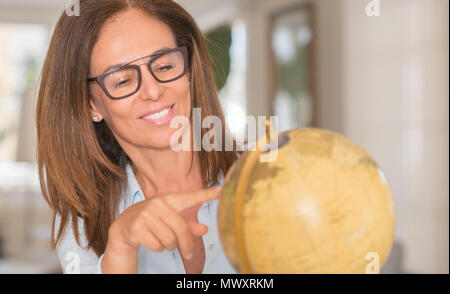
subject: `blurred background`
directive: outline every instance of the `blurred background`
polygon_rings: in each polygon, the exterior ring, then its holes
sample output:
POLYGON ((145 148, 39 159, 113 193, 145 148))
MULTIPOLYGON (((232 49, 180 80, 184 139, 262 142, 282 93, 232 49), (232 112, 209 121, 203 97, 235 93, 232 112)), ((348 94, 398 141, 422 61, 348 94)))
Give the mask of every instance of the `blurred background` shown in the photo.
MULTIPOLYGON (((395 244, 382 273, 449 273, 449 267, 449 0, 178 0, 194 17, 207 37, 223 107, 231 130, 235 136, 245 136, 246 116, 251 115, 278 115, 278 131, 307 126, 323 128, 342 133, 367 150, 382 167, 392 188, 396 204, 397 222, 395 244)), ((60 273, 61 269, 55 254, 49 247, 51 213, 41 194, 36 169, 35 107, 39 75, 54 25, 68 2, 63 0, 0 0, 0 273, 60 273)))

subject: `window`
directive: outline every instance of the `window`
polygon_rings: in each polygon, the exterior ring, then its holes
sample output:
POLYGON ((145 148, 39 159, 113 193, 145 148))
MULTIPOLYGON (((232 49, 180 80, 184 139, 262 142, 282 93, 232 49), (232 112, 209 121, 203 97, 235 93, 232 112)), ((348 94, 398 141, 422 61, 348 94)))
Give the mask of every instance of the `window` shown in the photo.
POLYGON ((311 22, 311 13, 308 6, 300 6, 275 14, 272 19, 272 65, 274 77, 273 98, 274 96, 274 109, 275 115, 279 117, 278 128, 279 132, 301 127, 314 126, 314 107, 311 82, 311 52, 313 36, 313 32, 311 22))
POLYGON ((34 120, 34 110, 37 81, 43 61, 48 41, 48 30, 45 25, 17 24, 0 23, 0 144, 0 162, 5 161, 33 161, 35 149, 29 147, 35 145, 34 136, 33 137, 35 127, 34 120), (22 145, 18 142, 22 140, 22 145))
POLYGON ((212 31, 206 33, 214 70, 216 78, 216 83, 218 87, 220 100, 225 114, 225 118, 230 131, 235 138, 245 138, 246 134, 247 112, 246 101, 246 70, 247 62, 246 53, 247 49, 245 24, 238 20, 229 25, 222 26, 212 31))

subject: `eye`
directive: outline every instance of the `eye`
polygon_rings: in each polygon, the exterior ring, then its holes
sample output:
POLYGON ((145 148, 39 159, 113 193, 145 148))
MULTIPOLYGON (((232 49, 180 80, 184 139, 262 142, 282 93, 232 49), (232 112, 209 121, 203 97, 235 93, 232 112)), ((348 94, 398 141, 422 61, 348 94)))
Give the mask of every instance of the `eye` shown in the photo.
POLYGON ((162 66, 157 69, 160 72, 162 72, 170 70, 176 67, 174 66, 176 65, 169 64, 171 65, 168 65, 162 66))
POLYGON ((117 88, 119 88, 125 86, 129 83, 130 80, 128 78, 127 80, 123 80, 116 83, 115 83, 114 87, 117 88))

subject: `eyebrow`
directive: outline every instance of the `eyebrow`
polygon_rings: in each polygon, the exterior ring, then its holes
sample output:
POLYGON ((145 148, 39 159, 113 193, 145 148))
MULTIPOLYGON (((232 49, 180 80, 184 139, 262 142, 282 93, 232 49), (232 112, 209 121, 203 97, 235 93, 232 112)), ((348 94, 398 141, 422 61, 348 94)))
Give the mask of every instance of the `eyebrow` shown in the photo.
POLYGON ((155 51, 149 55, 141 57, 125 63, 112 65, 107 67, 102 73, 103 74, 104 74, 115 69, 117 69, 124 66, 136 61, 143 58, 148 57, 153 57, 158 54, 166 50, 170 50, 172 48, 165 47, 163 47, 155 51))

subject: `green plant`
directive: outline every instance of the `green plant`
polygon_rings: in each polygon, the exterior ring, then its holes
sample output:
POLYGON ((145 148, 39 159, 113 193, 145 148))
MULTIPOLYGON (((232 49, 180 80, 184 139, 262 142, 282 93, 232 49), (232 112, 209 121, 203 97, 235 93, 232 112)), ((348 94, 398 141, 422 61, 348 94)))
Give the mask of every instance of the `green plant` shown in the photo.
POLYGON ((34 87, 36 84, 39 71, 39 67, 37 59, 33 56, 29 56, 25 57, 24 63, 25 71, 24 69, 25 82, 25 86, 26 88, 30 87, 34 87))
POLYGON ((230 50, 232 40, 231 31, 231 25, 225 25, 217 28, 206 33, 205 36, 206 37, 208 50, 212 64, 213 69, 217 88, 220 91, 225 85, 229 75, 230 71, 230 65, 231 61, 230 50))

